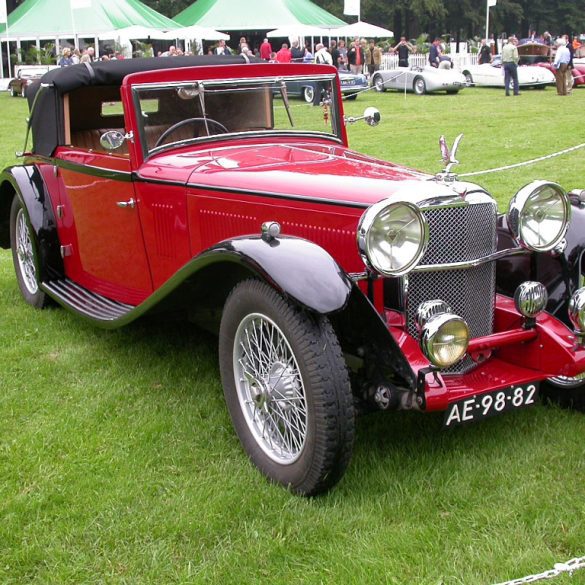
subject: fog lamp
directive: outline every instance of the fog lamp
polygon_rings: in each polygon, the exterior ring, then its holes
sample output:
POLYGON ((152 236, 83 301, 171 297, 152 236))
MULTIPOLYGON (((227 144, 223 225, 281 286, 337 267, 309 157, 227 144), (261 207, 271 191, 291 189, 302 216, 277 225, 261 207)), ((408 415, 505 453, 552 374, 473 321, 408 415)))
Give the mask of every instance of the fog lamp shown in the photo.
POLYGON ((514 301, 517 311, 527 318, 534 318, 545 309, 548 301, 548 294, 546 289, 542 283, 533 281, 526 281, 518 286, 514 295, 514 301))
POLYGON ((576 332, 580 334, 585 334, 585 287, 582 287, 573 294, 570 300, 568 308, 568 315, 570 320, 574 327, 576 332))
POLYGON ((425 324, 421 332, 420 345, 424 354, 431 363, 440 368, 446 368, 460 361, 466 353, 469 341, 469 330, 466 322, 459 316, 449 313, 441 313, 430 318, 425 324))

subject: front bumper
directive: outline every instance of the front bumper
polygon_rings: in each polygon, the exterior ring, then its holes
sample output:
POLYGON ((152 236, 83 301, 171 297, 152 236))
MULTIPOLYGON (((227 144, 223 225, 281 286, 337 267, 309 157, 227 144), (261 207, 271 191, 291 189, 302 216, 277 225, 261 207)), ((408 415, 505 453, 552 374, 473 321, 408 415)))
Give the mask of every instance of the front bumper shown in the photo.
MULTIPOLYGON (((535 329, 529 330, 523 329, 523 318, 516 310, 512 299, 500 295, 496 297, 494 334, 470 342, 471 357, 480 364, 471 371, 464 374, 441 374, 424 376, 424 386, 418 390, 425 393, 423 403, 426 411, 445 411, 450 404, 471 396, 530 382, 542 381, 555 376, 576 376, 585 371, 585 348, 577 345, 575 335, 562 323, 547 313, 542 313, 537 317, 535 329)), ((399 327, 390 327, 390 331, 417 375, 422 371, 431 365, 421 351, 416 339, 399 327)))

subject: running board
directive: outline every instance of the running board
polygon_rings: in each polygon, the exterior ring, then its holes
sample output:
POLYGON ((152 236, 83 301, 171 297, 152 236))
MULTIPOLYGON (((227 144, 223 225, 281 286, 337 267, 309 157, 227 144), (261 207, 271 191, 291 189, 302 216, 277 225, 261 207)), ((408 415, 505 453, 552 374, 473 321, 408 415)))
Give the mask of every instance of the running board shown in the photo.
POLYGON ((42 283, 42 289, 54 299, 58 302, 84 316, 100 322, 112 322, 120 319, 136 308, 134 306, 114 301, 103 296, 89 291, 72 281, 66 278, 64 279, 54 280, 42 283))

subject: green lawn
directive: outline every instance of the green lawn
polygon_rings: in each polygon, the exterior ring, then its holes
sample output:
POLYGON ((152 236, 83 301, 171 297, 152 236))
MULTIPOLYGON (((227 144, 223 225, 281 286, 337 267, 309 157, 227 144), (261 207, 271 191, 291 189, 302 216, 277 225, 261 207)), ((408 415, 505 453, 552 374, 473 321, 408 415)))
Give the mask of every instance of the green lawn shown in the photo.
MULTIPOLYGON (((354 458, 343 481, 331 494, 307 501, 268 483, 248 462, 237 441, 224 406, 217 365, 216 339, 193 328, 145 321, 114 332, 98 331, 58 307, 38 313, 19 299, 9 252, 1 251, 0 266, 0 584, 288 583, 489 584, 549 569, 554 563, 585 554, 585 416, 543 406, 495 418, 471 427, 442 432, 440 415, 378 414, 360 418, 354 458)), ((375 129, 360 123, 348 129, 352 147, 383 158, 433 172, 441 170, 438 136, 445 133, 450 143, 460 131, 466 134, 458 154, 461 173, 514 163, 585 142, 585 88, 564 99, 551 89, 524 92, 519 98, 504 98, 503 90, 467 89, 458 96, 416 96, 393 93, 362 95, 346 107, 353 116, 371 104, 382 110, 383 122, 375 129)), ((535 165, 476 179, 495 194, 503 211, 512 193, 534 178, 549 178, 569 189, 584 187, 584 149, 535 165)), ((0 94, 0 162, 12 163, 14 151, 23 148, 25 101, 0 94)), ((585 583, 583 571, 554 583, 585 583)))

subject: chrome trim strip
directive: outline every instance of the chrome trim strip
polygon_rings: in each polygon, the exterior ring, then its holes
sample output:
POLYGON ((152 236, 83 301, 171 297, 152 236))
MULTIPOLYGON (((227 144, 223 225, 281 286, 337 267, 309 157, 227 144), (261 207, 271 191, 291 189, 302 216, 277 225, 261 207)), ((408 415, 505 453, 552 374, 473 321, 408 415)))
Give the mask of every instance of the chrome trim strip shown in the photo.
POLYGON ((320 81, 332 80, 336 78, 336 74, 302 75, 276 75, 259 77, 249 77, 222 79, 216 79, 212 78, 204 79, 185 79, 174 82, 163 83, 157 82, 131 85, 133 90, 148 89, 164 89, 189 85, 202 84, 204 88, 207 84, 214 85, 231 85, 241 83, 247 83, 257 85, 262 85, 268 83, 275 83, 282 80, 286 81, 307 80, 305 79, 320 81))
POLYGON ((505 257, 523 254, 530 254, 531 252, 524 248, 518 247, 499 251, 487 256, 469 261, 444 264, 424 265, 420 265, 414 268, 411 272, 419 272, 442 271, 463 269, 467 269, 476 267, 505 257))
POLYGON ((34 155, 27 158, 33 162, 39 162, 52 165, 57 167, 87 175, 94 176, 106 179, 115 180, 126 182, 131 182, 133 176, 131 172, 122 171, 93 166, 64 160, 60 158, 52 157, 46 157, 39 155, 34 155))

